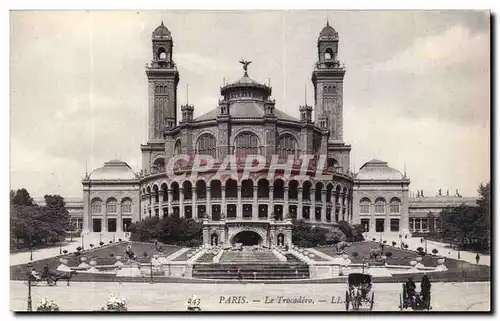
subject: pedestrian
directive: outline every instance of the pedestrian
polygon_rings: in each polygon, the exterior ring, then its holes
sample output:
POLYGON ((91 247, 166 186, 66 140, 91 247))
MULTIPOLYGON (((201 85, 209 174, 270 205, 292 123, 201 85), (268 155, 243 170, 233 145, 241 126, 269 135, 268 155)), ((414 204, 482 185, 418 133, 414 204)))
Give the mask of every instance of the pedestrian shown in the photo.
POLYGON ((238 268, 237 273, 238 281, 241 282, 242 280, 242 273, 240 268, 238 268))
POLYGON ((477 252, 476 257, 476 264, 479 264, 480 256, 477 252))

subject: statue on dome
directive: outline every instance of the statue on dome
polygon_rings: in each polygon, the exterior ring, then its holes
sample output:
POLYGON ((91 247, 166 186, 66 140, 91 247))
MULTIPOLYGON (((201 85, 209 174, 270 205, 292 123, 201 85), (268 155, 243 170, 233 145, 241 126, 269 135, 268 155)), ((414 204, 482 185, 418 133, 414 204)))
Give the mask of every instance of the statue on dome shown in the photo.
POLYGON ((243 66, 243 68, 245 72, 245 74, 247 73, 248 65, 252 63, 251 61, 247 61, 242 59, 239 61, 243 66))

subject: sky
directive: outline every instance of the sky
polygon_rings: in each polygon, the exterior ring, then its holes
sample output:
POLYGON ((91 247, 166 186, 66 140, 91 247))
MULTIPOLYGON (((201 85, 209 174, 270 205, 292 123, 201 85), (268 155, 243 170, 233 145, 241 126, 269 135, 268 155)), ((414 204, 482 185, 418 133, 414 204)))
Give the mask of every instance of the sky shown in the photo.
POLYGON ((163 21, 172 34, 174 41, 174 58, 180 74, 178 89, 178 108, 188 100, 195 108, 195 117, 217 107, 221 84, 239 79, 242 75, 240 59, 251 60, 249 76, 265 84, 270 80, 277 108, 299 118, 299 108, 304 102, 313 103, 312 71, 317 58, 317 38, 327 19, 339 34, 339 58, 347 67, 344 83, 344 141, 352 146, 351 165, 358 168, 373 158, 387 161, 390 166, 406 172, 411 181, 410 191, 423 190, 426 196, 434 196, 440 188, 453 194, 457 188, 463 196, 476 196, 478 184, 490 180, 490 17, 486 11, 248 11, 244 12, 176 11, 12 11, 10 15, 10 102, 11 132, 10 145, 11 189, 26 188, 34 198, 53 193, 67 197, 82 196, 81 181, 87 171, 100 167, 107 160, 118 158, 124 160, 135 170, 141 167, 140 146, 147 138, 147 80, 144 66, 152 60, 151 33, 163 21))

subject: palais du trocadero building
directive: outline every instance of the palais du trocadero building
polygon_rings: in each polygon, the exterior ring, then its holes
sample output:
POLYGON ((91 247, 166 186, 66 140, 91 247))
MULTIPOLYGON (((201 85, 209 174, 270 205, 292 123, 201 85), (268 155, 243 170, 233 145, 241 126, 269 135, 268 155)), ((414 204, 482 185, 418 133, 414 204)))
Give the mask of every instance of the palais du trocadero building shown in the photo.
POLYGON ((339 34, 328 24, 322 29, 317 40, 317 48, 310 48, 310 55, 317 54, 317 61, 312 71, 312 80, 314 87, 314 119, 312 106, 298 106, 300 119, 293 117, 281 111, 272 98, 272 88, 249 77, 248 62, 243 62, 243 77, 220 88, 220 101, 214 101, 215 108, 207 113, 195 118, 193 105, 182 105, 178 116, 177 86, 180 76, 175 63, 174 42, 172 34, 163 23, 151 33, 152 59, 145 71, 149 86, 148 141, 141 146, 142 170, 137 174, 123 161, 113 159, 83 178, 83 232, 123 234, 131 223, 152 216, 179 216, 203 221, 203 239, 205 244, 259 244, 267 246, 291 244, 291 219, 301 219, 314 225, 331 226, 340 221, 363 225, 371 231, 406 233, 408 229, 409 179, 399 171, 378 160, 368 161, 356 174, 349 171, 351 146, 343 140, 343 88, 346 69, 338 60, 339 34), (284 163, 291 154, 296 161, 303 155, 327 155, 325 174, 329 180, 315 181, 315 161, 310 164, 306 177, 284 176, 278 172, 268 177, 268 167, 253 173, 245 180, 242 176, 245 155, 263 155, 270 164, 272 155, 279 155, 279 163, 284 163), (184 179, 176 179, 166 174, 167 161, 177 154, 200 154, 215 157, 215 170, 200 173, 194 181, 190 180, 191 163, 179 161, 175 169, 177 173, 188 173, 184 179), (238 180, 215 176, 216 168, 229 155, 234 155, 238 163, 238 180))

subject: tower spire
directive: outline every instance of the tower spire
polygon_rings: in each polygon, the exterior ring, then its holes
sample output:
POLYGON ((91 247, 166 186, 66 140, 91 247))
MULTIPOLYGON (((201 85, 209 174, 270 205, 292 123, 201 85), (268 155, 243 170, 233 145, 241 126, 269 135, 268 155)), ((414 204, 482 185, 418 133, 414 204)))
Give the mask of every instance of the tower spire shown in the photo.
POLYGON ((406 179, 407 174, 406 173, 406 159, 404 162, 404 176, 406 179))
POLYGON ((307 106, 307 84, 305 84, 305 94, 304 98, 305 102, 305 106, 307 106))
POLYGON ((329 18, 327 13, 327 26, 329 26, 329 18))
POLYGON ((189 103, 188 96, 189 98, 188 89, 188 84, 186 84, 186 105, 189 105, 189 103))

